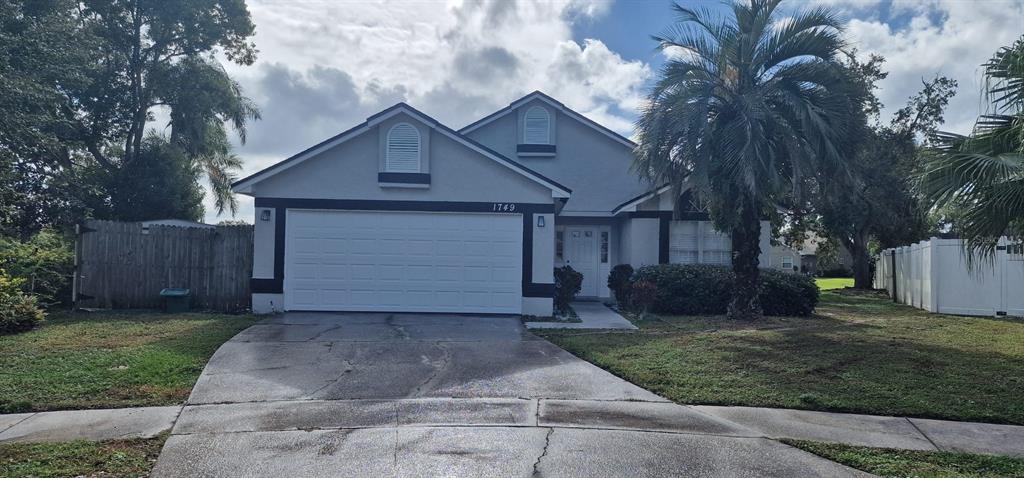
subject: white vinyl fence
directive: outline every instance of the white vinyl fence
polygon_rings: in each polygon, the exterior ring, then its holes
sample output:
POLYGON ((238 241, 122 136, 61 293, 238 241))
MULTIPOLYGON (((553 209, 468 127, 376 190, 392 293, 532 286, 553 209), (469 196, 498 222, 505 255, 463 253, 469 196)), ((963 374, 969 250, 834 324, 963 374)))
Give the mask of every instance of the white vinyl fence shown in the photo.
POLYGON ((971 268, 967 267, 966 253, 960 240, 932 238, 912 245, 884 250, 878 258, 874 280, 875 289, 885 289, 898 302, 933 312, 962 315, 983 316, 1024 316, 1024 243, 1004 238, 1000 240, 993 260, 977 259, 971 268))

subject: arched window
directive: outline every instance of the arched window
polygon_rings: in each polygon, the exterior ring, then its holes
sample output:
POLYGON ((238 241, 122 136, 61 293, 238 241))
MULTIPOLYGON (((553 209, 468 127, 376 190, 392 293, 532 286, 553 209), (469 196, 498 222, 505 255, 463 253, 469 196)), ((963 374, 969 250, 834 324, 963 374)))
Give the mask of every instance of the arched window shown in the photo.
POLYGON ((524 119, 524 144, 549 144, 550 122, 549 114, 545 108, 538 106, 533 106, 527 110, 524 119))
POLYGON ((407 123, 399 123, 391 128, 387 134, 386 157, 386 172, 411 172, 416 173, 420 172, 421 153, 420 148, 420 135, 418 129, 407 123))

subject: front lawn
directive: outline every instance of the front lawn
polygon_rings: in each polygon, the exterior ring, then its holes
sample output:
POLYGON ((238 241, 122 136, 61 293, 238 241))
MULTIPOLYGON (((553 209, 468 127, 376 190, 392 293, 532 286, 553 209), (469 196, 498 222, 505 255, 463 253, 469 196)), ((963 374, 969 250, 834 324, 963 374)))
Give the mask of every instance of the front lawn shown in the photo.
POLYGON ((937 478, 1024 478, 1024 459, 998 456, 962 453, 881 449, 805 441, 783 440, 788 444, 836 462, 886 478, 926 477, 937 478))
POLYGON ((665 317, 638 323, 642 330, 632 333, 582 333, 563 330, 535 331, 569 351, 632 382, 679 403, 757 406, 1024 424, 1024 320, 943 316, 892 303, 882 294, 824 290, 817 316, 806 318, 768 318, 756 324, 734 322, 722 317, 665 317))
POLYGON ((94 477, 126 478, 148 476, 166 438, 162 436, 157 438, 91 442, 82 441, 53 443, 17 444, 0 444, 0 478, 12 478, 31 477, 35 478, 94 477))
POLYGON ((40 328, 24 333, 0 337, 0 413, 68 409, 169 405, 178 404, 185 400, 208 359, 221 344, 257 320, 252 316, 207 314, 115 313, 54 313, 40 328))

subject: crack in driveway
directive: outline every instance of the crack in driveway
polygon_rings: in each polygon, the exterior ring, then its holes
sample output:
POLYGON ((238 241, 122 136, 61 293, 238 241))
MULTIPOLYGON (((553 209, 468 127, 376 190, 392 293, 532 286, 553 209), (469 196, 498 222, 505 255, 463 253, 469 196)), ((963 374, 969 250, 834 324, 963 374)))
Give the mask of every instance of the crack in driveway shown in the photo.
POLYGON ((550 440, 552 435, 554 431, 554 428, 549 428, 545 437, 545 443, 541 454, 538 456, 533 465, 533 471, 532 476, 537 477, 542 476, 539 469, 540 464, 543 458, 547 455, 550 444, 550 440))
POLYGON ((435 380, 440 376, 442 372, 446 371, 451 362, 451 350, 441 342, 437 342, 433 345, 441 350, 442 354, 439 365, 424 356, 424 358, 430 365, 434 367, 434 371, 406 397, 409 398, 424 397, 424 390, 429 391, 428 385, 433 385, 435 380))

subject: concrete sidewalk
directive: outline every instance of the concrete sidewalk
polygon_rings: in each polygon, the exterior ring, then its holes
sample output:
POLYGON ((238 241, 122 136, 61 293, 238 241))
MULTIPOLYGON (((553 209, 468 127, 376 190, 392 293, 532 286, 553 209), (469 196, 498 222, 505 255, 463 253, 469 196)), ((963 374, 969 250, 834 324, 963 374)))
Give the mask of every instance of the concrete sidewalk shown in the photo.
POLYGON ((636 330, 636 326, 616 312, 600 302, 573 302, 572 307, 582 322, 528 322, 524 325, 529 329, 603 329, 636 330))
POLYGON ((83 410, 0 415, 0 443, 115 439, 152 437, 174 427, 173 434, 188 435, 300 430, 497 427, 565 429, 619 430, 632 432, 688 434, 751 439, 800 439, 870 447, 936 451, 955 451, 1024 457, 1024 426, 1017 426, 911 418, 745 407, 687 406, 670 403, 623 401, 535 399, 406 399, 402 400, 291 400, 264 402, 198 405, 182 407, 154 407, 100 410, 83 410))
POLYGON ((177 419, 182 407, 177 405, 168 407, 149 407, 114 409, 77 410, 0 415, 0 443, 9 442, 47 442, 85 440, 95 441, 134 438, 149 438, 171 429, 177 419))

